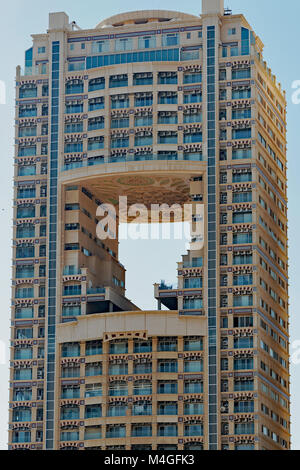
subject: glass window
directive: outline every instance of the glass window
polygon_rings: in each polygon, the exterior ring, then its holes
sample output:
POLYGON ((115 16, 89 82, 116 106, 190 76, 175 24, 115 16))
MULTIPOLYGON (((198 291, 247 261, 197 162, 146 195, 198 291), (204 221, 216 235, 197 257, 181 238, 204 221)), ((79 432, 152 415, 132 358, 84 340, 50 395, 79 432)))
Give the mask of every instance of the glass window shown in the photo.
POLYGON ((157 393, 160 394, 177 394, 178 392, 178 386, 177 382, 171 381, 158 381, 157 388, 157 393))
POLYGON ((184 414, 187 415, 203 415, 204 411, 204 404, 201 402, 196 402, 188 403, 190 402, 185 402, 184 407, 184 414))
POLYGON ((85 375, 88 376, 93 376, 102 375, 102 363, 100 362, 96 362, 94 363, 90 363, 86 364, 85 369, 85 375))
POLYGON ((78 343, 67 343, 62 345, 62 357, 75 357, 80 356, 80 344, 78 343))
POLYGON ((237 108, 232 110, 232 119, 247 119, 251 118, 251 108, 247 108, 241 109, 237 108))
POLYGON ((82 121, 80 122, 76 122, 66 123, 65 126, 65 133, 72 133, 83 132, 83 123, 82 121))
POLYGON ((37 109, 36 105, 22 105, 24 106, 19 106, 19 116, 20 118, 25 117, 33 117, 37 116, 37 109))
POLYGON ((31 441, 31 431, 29 430, 24 430, 18 429, 20 430, 13 431, 12 438, 12 442, 15 443, 30 443, 31 441))
POLYGON ((234 348, 237 349, 244 349, 253 348, 253 337, 239 337, 234 339, 234 348))
POLYGON ((65 317, 80 316, 81 314, 81 306, 79 305, 70 306, 66 305, 63 305, 62 308, 62 316, 65 317))
POLYGON ((109 387, 109 396, 127 396, 128 394, 128 387, 127 382, 123 381, 113 381, 115 382, 110 382, 109 387))
POLYGON ((151 402, 143 401, 137 401, 139 402, 135 402, 132 407, 132 414, 133 416, 152 415, 152 404, 151 402))
POLYGON ((88 141, 88 151, 98 150, 99 149, 103 149, 104 147, 104 137, 102 136, 96 136, 98 137, 89 138, 88 141))
POLYGON ((126 416, 127 412, 127 404, 122 402, 115 402, 108 405, 107 416, 117 417, 120 416, 126 416))
POLYGON ((71 385, 71 386, 64 385, 61 389, 61 398, 68 399, 76 398, 80 398, 80 387, 71 385))
POLYGON ((152 436, 152 425, 150 424, 132 424, 131 435, 133 437, 148 437, 152 436))
POLYGON ((16 401, 31 401, 32 399, 32 389, 30 388, 15 388, 13 394, 13 400, 16 401))
POLYGON ((233 299, 233 306, 235 307, 252 306, 253 304, 253 296, 251 295, 241 295, 239 296, 234 296, 233 299))
POLYGON ((18 176, 34 176, 36 173, 36 166, 34 165, 19 165, 18 168, 18 176))
POLYGON ((33 351, 31 347, 23 346, 24 347, 16 346, 15 345, 14 354, 14 358, 15 360, 19 360, 32 359, 33 357, 33 351))
POLYGON ((132 38, 120 38, 115 40, 115 50, 117 51, 121 51, 132 50, 133 46, 133 42, 132 38))
POLYGON ((128 86, 128 76, 127 74, 124 74, 120 75, 114 75, 109 77, 109 87, 111 88, 120 87, 124 87, 128 86))
POLYGON ((136 93, 135 95, 135 99, 134 106, 137 107, 152 106, 153 104, 153 94, 151 93, 136 93))
POLYGON ((128 341, 119 340, 121 341, 110 342, 109 349, 109 353, 112 354, 124 354, 128 353, 128 341))
POLYGON ((110 43, 109 40, 101 40, 97 41, 94 41, 92 44, 92 53, 95 54, 105 52, 109 52, 110 47, 110 43))
POLYGON ((80 409, 78 405, 74 405, 68 404, 70 405, 65 405, 61 407, 61 420, 78 419, 80 415, 80 409))
POLYGON ((111 97, 111 108, 114 109, 119 109, 128 108, 129 106, 129 96, 127 95, 114 95, 112 96, 111 97))
POLYGON ((21 126, 20 124, 19 129, 18 137, 33 137, 37 135, 37 127, 33 125, 31 126, 25 125, 27 126, 21 126))
POLYGON ((184 436, 203 436, 203 424, 201 423, 197 424, 188 424, 184 425, 184 436))
POLYGON ((177 92, 159 92, 158 95, 158 104, 176 104, 178 103, 178 99, 177 92))
POLYGON ((156 37, 151 35, 147 36, 143 36, 138 38, 138 49, 144 49, 155 48, 156 46, 156 37))
POLYGON ((162 132, 158 132, 158 143, 161 144, 177 144, 177 138, 178 140, 177 132, 167 131, 160 131, 162 132))
POLYGON ((77 101, 67 101, 65 107, 65 112, 66 114, 81 113, 83 112, 83 102, 77 101))
POLYGON ((158 351, 177 351, 177 337, 159 337, 158 340, 158 346, 157 344, 158 351))
POLYGON ((153 83, 153 75, 150 71, 150 73, 135 73, 133 76, 133 84, 134 86, 145 85, 152 85, 153 83))
POLYGON ((251 138, 251 128, 247 128, 249 129, 233 129, 232 138, 235 139, 246 139, 251 138))
POLYGON ((102 437, 101 426, 89 426, 85 428, 84 440, 96 439, 101 439, 102 437))
POLYGON ((166 112, 162 111, 158 113, 158 124, 177 124, 178 122, 178 117, 177 112, 166 112))
POLYGON ((183 301, 183 308, 186 309, 194 310, 203 308, 203 299, 201 298, 191 298, 185 297, 183 301))
POLYGON ((250 422, 252 423, 241 423, 235 424, 234 433, 237 434, 254 434, 254 422, 250 422))
POLYGON ((202 112, 197 109, 188 109, 190 110, 185 110, 183 116, 183 122, 186 123, 198 123, 202 122, 202 112))
POLYGON ((203 393, 203 382, 199 380, 186 380, 184 383, 184 393, 203 393))
POLYGON ((184 372, 202 372, 203 370, 203 362, 200 358, 200 360, 185 360, 184 363, 184 372))
POLYGON ((198 71, 194 72, 188 72, 184 73, 183 82, 185 84, 197 83, 201 83, 202 81, 202 72, 198 71))
POLYGON ((178 411, 178 407, 177 402, 158 402, 157 407, 157 414, 160 415, 177 415, 178 411))
POLYGON ((85 397, 88 398, 93 397, 97 397, 102 396, 102 384, 100 383, 95 383, 91 384, 87 384, 85 387, 85 397))
POLYGON ((238 359, 234 359, 234 370, 249 370, 253 369, 253 358, 242 358, 238 359))
POLYGON ((31 409, 27 407, 18 407, 13 409, 13 413, 12 420, 14 422, 20 422, 31 421, 31 409))
POLYGON ((199 351, 203 350, 203 338, 199 337, 190 337, 188 338, 184 338, 184 351, 199 351))
POLYGON ((115 129, 116 128, 122 128, 129 127, 129 117, 123 117, 121 118, 112 118, 111 121, 111 128, 115 129))
POLYGON ((27 145, 29 146, 23 146, 25 147, 19 146, 18 151, 18 155, 19 157, 34 156, 36 155, 36 147, 35 145, 31 146, 27 145))
POLYGON ((60 440, 63 441, 75 441, 79 440, 79 431, 62 431, 60 434, 60 440))
POLYGON ((92 404, 90 405, 86 405, 85 408, 85 419, 87 419, 98 418, 102 416, 102 406, 99 404, 92 404))
POLYGON ((106 438, 119 438, 126 437, 126 425, 124 424, 117 424, 113 425, 107 425, 106 432, 106 438))
POLYGON ((62 377, 65 378, 72 378, 79 377, 80 375, 80 365, 74 364, 75 365, 71 364, 62 367, 62 377))
POLYGON ((178 45, 179 43, 179 34, 177 33, 170 33, 168 34, 164 34, 162 37, 162 46, 171 46, 178 45))
POLYGON ((103 89, 105 88, 105 78, 103 77, 99 77, 94 79, 89 80, 89 87, 88 91, 90 92, 103 89))
POLYGON ((142 359, 139 361, 134 361, 133 373, 136 374, 147 374, 152 372, 152 363, 150 362, 146 362, 146 361, 142 359))
POLYGON ((110 363, 109 366, 109 374, 112 375, 127 375, 128 373, 128 364, 126 363, 118 364, 110 363))
POLYGON ((152 340, 148 339, 150 340, 134 340, 134 351, 135 353, 139 353, 152 352, 152 340))
POLYGON ((65 86, 65 93, 68 94, 72 94, 83 93, 84 89, 84 84, 83 80, 78 79, 74 79, 69 81, 68 81, 65 86))
POLYGON ((176 84, 178 83, 178 79, 177 72, 159 72, 158 75, 158 84, 176 84))
POLYGON ((88 104, 88 111, 93 111, 101 109, 104 109, 105 105, 104 97, 99 97, 95 98, 89 99, 88 104))
POLYGON ((233 213, 232 222, 233 224, 240 223, 251 223, 252 221, 252 211, 248 211, 250 212, 243 212, 233 213))
POLYGON ((158 372, 175 373, 178 371, 178 365, 177 360, 169 360, 159 359, 158 362, 158 372))
POLYGON ((250 86, 249 88, 240 87, 242 88, 233 88, 232 91, 232 99, 243 99, 250 98, 251 96, 251 90, 250 86))
POLYGON ((32 369, 28 368, 24 369, 15 369, 14 372, 14 380, 32 380, 32 369))
POLYGON ((239 54, 239 50, 238 46, 231 46, 230 49, 230 53, 231 57, 236 56, 240 55, 239 54))
POLYGON ((183 98, 184 104, 201 103, 202 101, 202 92, 200 91, 194 91, 192 92, 185 92, 183 96, 183 98))
MULTIPOLYGON (((245 202, 252 202, 252 192, 250 191, 246 191, 248 192, 237 193, 233 193, 232 198, 232 202, 236 203, 245 202)), ((234 235, 238 235, 240 234, 236 234, 234 235)), ((249 235, 248 233, 247 235, 249 235)))
POLYGON ((86 354, 87 356, 94 355, 102 354, 103 345, 101 340, 93 340, 95 341, 90 341, 86 342, 86 354))
POLYGON ((139 115, 135 116, 135 127, 146 126, 151 126, 153 123, 153 116, 151 115, 139 115))
POLYGON ((245 173, 234 173, 232 176, 232 181, 235 182, 251 182, 252 180, 252 172, 249 172, 245 173))

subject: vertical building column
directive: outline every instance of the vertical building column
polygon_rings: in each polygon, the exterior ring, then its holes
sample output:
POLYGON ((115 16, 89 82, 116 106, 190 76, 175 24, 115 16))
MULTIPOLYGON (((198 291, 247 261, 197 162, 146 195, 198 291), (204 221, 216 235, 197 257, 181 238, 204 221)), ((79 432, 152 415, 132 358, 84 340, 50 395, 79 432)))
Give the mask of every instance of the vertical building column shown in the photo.
POLYGON ((47 344, 47 376, 46 381, 47 385, 46 406, 46 449, 53 449, 54 441, 54 420, 55 402, 54 398, 55 392, 55 370, 56 326, 56 283, 57 269, 56 264, 57 242, 57 196, 58 170, 59 106, 59 80, 60 58, 60 41, 53 41, 51 44, 51 66, 52 74, 50 78, 51 94, 51 116, 50 139, 50 189, 49 194, 50 198, 49 205, 49 234, 48 257, 49 268, 48 271, 48 321, 47 344))
POLYGON ((208 298, 208 442, 209 450, 218 450, 218 395, 217 372, 217 274, 217 247, 216 200, 217 192, 216 187, 217 183, 216 178, 216 72, 216 26, 206 26, 206 95, 207 99, 206 103, 207 153, 207 196, 208 200, 207 209, 207 263, 208 285, 207 300, 208 298))
POLYGON ((56 377, 56 339, 57 305, 61 305, 61 290, 57 288, 60 277, 60 261, 59 263, 60 250, 58 239, 59 216, 58 212, 59 208, 58 204, 59 190, 58 186, 60 141, 60 116, 63 111, 61 107, 63 92, 62 87, 64 72, 64 50, 65 32, 68 28, 69 22, 68 16, 64 13, 54 13, 49 15, 49 94, 51 106, 49 110, 50 122, 49 132, 50 138, 49 176, 48 221, 48 305, 47 328, 47 341, 46 362, 47 366, 46 385, 46 420, 45 427, 46 431, 45 446, 47 450, 51 450, 55 449, 55 429, 57 425, 55 417, 56 412, 55 407, 56 377))

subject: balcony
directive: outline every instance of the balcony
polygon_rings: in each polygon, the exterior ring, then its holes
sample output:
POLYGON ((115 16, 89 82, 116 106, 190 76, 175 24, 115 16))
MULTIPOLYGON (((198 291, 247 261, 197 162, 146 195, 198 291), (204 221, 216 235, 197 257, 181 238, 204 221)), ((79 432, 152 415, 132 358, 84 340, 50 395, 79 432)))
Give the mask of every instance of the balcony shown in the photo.
POLYGON ((80 275, 81 273, 81 269, 75 266, 71 266, 71 265, 69 266, 65 266, 63 270, 63 275, 80 275))
POLYGON ((81 285, 76 285, 72 286, 65 286, 64 288, 63 295, 66 296, 76 296, 81 295, 81 285))
POLYGON ((174 288, 172 284, 170 285, 168 285, 163 281, 162 280, 160 286, 159 284, 159 289, 163 291, 164 290, 173 290, 174 288))
POLYGON ((164 282, 166 281, 161 281, 160 284, 154 284, 154 295, 157 300, 158 300, 159 304, 162 304, 171 310, 178 310, 177 289, 178 288, 173 285, 168 285, 164 282))
POLYGON ((105 294, 105 288, 103 287, 97 287, 93 288, 88 288, 87 290, 87 294, 90 295, 105 294))
MULTIPOLYGON (((145 161, 160 161, 164 160, 179 161, 188 161, 192 162, 197 161, 204 161, 202 153, 185 153, 181 155, 175 151, 171 150, 161 151, 157 153, 141 153, 138 147, 136 153, 128 153, 127 147, 123 147, 111 146, 114 148, 123 149, 123 152, 120 151, 121 155, 109 155, 108 157, 100 156, 95 157, 91 156, 85 161, 77 161, 66 163, 61 169, 63 172, 73 170, 80 168, 102 164, 108 164, 132 162, 145 161)), ((167 144, 169 142, 162 142, 167 144)))
POLYGON ((34 66, 26 66, 25 68, 21 68, 20 66, 19 71, 20 77, 25 76, 47 75, 49 72, 49 68, 47 63, 41 63, 41 64, 34 66))

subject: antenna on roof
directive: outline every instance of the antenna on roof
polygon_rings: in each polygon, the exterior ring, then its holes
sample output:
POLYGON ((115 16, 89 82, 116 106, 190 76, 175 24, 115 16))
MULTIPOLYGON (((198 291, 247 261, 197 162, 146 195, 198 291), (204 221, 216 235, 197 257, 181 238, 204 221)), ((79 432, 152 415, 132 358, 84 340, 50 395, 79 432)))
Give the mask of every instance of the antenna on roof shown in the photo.
POLYGON ((228 16, 232 15, 232 10, 228 7, 227 6, 224 10, 224 16, 228 16))
POLYGON ((71 24, 72 29, 73 31, 76 30, 81 30, 81 28, 77 25, 76 21, 72 21, 71 24))

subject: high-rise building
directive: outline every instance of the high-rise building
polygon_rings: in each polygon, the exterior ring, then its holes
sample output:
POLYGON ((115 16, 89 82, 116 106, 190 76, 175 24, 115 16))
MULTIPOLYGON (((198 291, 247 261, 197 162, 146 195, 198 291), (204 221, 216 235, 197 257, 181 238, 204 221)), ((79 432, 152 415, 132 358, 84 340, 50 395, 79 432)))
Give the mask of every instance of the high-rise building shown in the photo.
MULTIPOLYGON (((26 53, 24 72, 17 68, 13 261, 13 283, 10 394, 9 449, 73 449, 200 450, 290 449, 289 404, 289 354, 286 165, 286 102, 284 93, 263 58, 263 44, 242 15, 224 9, 223 0, 203 0, 203 14, 199 16, 170 11, 151 10, 119 14, 101 22, 93 29, 83 30, 64 13, 51 13, 48 32, 33 35, 33 45, 26 53), (152 204, 191 204, 194 223, 203 220, 203 240, 197 232, 178 265, 178 287, 156 283, 157 311, 142 311, 125 297, 125 269, 118 259, 118 238, 101 239, 98 206, 105 202, 119 208, 119 196, 126 197, 128 205, 139 203, 149 209, 152 204), (199 203, 204 209, 203 216, 195 215, 199 203)), ((135 275, 140 277, 147 268, 142 261, 135 275)))

